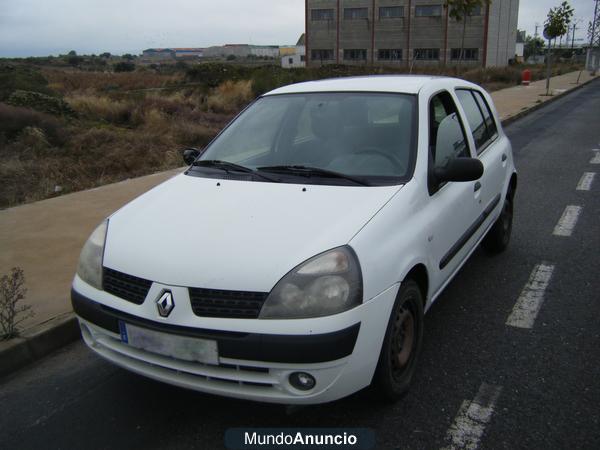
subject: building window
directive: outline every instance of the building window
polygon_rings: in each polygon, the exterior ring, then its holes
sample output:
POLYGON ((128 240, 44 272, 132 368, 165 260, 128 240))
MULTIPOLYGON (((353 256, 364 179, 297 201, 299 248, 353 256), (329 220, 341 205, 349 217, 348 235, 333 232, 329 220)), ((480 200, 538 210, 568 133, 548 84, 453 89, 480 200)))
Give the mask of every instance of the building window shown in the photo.
POLYGON ((470 16, 481 16, 482 14, 482 8, 479 4, 477 7, 476 5, 469 15, 470 16))
MULTIPOLYGON (((469 61, 478 61, 478 48, 464 48, 463 53, 462 60, 469 61)), ((461 53, 461 48, 451 48, 451 60, 459 60, 461 53)))
POLYGON ((415 17, 438 17, 442 15, 442 5, 419 5, 415 7, 415 17))
POLYGON ((347 49, 345 50, 344 51, 344 58, 345 60, 354 61, 366 61, 367 57, 367 50, 365 49, 347 49))
POLYGON ((294 59, 290 57, 289 59, 288 57, 288 62, 291 66, 294 62, 294 59))
POLYGON ((305 55, 301 55, 300 57, 300 61, 303 62, 305 62, 305 55))
POLYGON ((401 61, 402 59, 402 49, 379 49, 378 52, 378 60, 385 61, 401 61))
POLYGON ((334 19, 334 10, 332 9, 312 9, 311 12, 311 20, 314 21, 329 21, 334 19))
POLYGON ((344 19, 346 20, 350 20, 367 19, 368 17, 368 8, 345 8, 344 11, 344 19))
POLYGON ((379 19, 387 19, 400 18, 404 16, 404 6, 395 6, 391 7, 379 7, 379 19))
POLYGON ((314 61, 318 61, 333 60, 334 58, 334 53, 333 49, 313 49, 311 52, 311 59, 314 61))
POLYGON ((417 60, 439 60, 439 53, 440 53, 439 49, 431 48, 420 48, 418 49, 414 49, 414 59, 417 60))
POLYGON ((482 14, 482 7, 480 6, 474 6, 473 10, 467 15, 471 17, 476 16, 481 16, 482 14))

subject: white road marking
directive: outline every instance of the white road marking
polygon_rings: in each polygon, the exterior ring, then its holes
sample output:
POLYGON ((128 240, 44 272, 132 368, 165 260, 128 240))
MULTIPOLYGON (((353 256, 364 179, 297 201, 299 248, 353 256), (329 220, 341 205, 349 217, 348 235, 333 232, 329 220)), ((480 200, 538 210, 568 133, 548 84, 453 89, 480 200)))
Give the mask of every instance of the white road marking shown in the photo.
POLYGON ((506 325, 519 328, 531 329, 533 326, 543 303, 545 291, 553 274, 554 266, 544 263, 535 266, 513 309, 506 322, 506 325))
POLYGON ((595 154, 594 156, 590 162, 590 164, 600 164, 600 149, 594 149, 595 154))
POLYGON ((591 187, 595 177, 596 173, 592 172, 588 172, 584 173, 579 182, 577 186, 577 190, 583 191, 587 191, 591 190, 591 187))
POLYGON ((558 223, 554 229, 553 234, 556 236, 562 236, 567 237, 572 235, 574 229, 583 208, 581 206, 569 205, 565 209, 558 223))
POLYGON ((486 426, 491 420, 497 400, 503 387, 490 385, 483 383, 473 401, 464 400, 457 414, 453 423, 449 429, 446 437, 450 444, 443 449, 450 450, 461 449, 474 450, 478 448, 481 439, 484 433, 486 426))

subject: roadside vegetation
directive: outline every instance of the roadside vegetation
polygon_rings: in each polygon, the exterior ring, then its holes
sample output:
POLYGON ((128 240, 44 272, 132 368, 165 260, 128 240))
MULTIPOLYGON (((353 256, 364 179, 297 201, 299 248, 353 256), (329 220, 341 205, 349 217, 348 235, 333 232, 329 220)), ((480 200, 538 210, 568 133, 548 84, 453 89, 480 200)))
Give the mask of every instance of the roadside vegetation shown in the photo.
POLYGON ((16 267, 11 270, 10 274, 0 277, 0 340, 4 340, 13 338, 19 335, 19 325, 25 320, 33 316, 34 314, 31 306, 22 303, 25 297, 26 293, 24 273, 21 268, 16 267))
MULTIPOLYGON (((183 63, 165 66, 136 66, 131 58, 122 57, 115 61, 107 54, 98 56, 67 55, 63 58, 28 58, 24 60, 0 60, 0 209, 160 171, 182 166, 181 149, 190 146, 202 148, 225 126, 232 117, 257 96, 284 84, 324 78, 357 75, 403 73, 407 68, 392 68, 328 66, 322 68, 285 70, 275 65, 247 66, 231 63, 214 63, 190 65, 183 63), (120 63, 133 64, 134 70, 127 69, 120 63)), ((477 69, 461 68, 414 68, 413 73, 458 76, 482 85, 490 91, 519 84, 524 65, 505 68, 477 69)), ((557 74, 578 70, 579 66, 563 63, 555 65, 553 72, 557 74)), ((531 66, 533 80, 542 79, 545 74, 544 66, 531 66)))

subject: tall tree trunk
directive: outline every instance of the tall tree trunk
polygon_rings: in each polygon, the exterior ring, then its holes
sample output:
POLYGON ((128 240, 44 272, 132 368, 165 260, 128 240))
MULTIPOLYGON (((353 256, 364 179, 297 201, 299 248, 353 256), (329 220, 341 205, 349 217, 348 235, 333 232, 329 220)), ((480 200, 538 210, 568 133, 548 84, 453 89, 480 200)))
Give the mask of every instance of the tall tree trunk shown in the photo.
POLYGON ((464 56, 465 37, 466 31, 466 12, 463 16, 463 26, 461 44, 461 48, 459 60, 459 65, 458 63, 459 68, 460 68, 462 60, 464 56))

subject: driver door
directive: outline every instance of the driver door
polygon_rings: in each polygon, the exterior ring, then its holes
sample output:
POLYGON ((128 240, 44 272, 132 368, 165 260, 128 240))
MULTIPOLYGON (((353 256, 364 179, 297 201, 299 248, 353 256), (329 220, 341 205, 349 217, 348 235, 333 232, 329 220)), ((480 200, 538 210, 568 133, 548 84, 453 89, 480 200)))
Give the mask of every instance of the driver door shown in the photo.
POLYGON ((476 186, 476 182, 448 182, 441 184, 437 182, 433 174, 435 167, 444 167, 451 158, 472 157, 462 119, 453 98, 448 92, 444 91, 433 96, 429 105, 429 173, 428 188, 429 192, 428 213, 428 226, 429 254, 431 266, 435 268, 435 286, 442 287, 448 279, 461 264, 472 248, 470 228, 479 216, 478 197, 480 193, 476 186))

